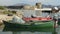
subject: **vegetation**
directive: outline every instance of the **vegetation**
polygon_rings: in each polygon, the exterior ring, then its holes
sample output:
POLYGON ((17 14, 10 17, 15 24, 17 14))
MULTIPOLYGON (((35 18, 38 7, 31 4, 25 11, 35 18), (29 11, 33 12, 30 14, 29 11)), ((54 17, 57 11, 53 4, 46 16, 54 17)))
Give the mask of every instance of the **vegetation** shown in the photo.
POLYGON ((8 14, 12 12, 9 11, 4 11, 3 14, 8 14))
POLYGON ((16 11, 10 11, 14 14, 16 14, 16 11))
POLYGON ((3 10, 6 8, 4 6, 0 6, 0 9, 3 10))
POLYGON ((9 11, 4 11, 3 14, 16 14, 16 11, 12 11, 8 10, 9 11))
POLYGON ((4 10, 5 11, 1 11, 0 14, 16 14, 16 11, 12 11, 8 10, 7 12, 6 7, 2 6, 0 6, 0 10, 4 10))

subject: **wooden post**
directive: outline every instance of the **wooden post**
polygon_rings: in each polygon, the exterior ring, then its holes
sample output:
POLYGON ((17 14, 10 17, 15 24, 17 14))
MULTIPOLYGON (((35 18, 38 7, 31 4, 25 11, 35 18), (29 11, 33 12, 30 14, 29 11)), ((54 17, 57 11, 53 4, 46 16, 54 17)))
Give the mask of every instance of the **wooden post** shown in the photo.
POLYGON ((53 30, 52 34, 57 34, 56 29, 55 25, 56 27, 56 21, 54 24, 54 32, 53 30))

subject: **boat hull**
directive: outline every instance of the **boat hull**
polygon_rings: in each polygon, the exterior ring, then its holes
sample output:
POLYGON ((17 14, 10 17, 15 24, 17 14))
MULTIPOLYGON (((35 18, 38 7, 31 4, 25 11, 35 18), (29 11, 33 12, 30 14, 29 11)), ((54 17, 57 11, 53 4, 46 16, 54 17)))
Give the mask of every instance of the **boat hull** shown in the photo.
MULTIPOLYGON (((40 24, 36 24, 26 25, 22 24, 10 23, 5 21, 3 22, 5 26, 3 31, 31 31, 35 32, 33 31, 45 32, 53 32, 54 30, 54 22, 52 21, 46 23, 40 24)), ((38 23, 38 22, 37 21, 37 23, 38 23)))

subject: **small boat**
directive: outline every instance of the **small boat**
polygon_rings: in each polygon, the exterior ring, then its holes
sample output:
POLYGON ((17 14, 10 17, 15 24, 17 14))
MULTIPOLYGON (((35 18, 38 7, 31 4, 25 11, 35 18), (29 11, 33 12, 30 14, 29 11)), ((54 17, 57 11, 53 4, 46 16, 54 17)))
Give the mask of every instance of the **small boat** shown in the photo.
POLYGON ((25 21, 29 21, 27 22, 32 21, 48 21, 53 19, 50 17, 33 17, 35 18, 24 17, 23 20, 25 21))
POLYGON ((5 26, 3 31, 31 31, 36 32, 34 31, 43 32, 53 32, 54 30, 54 21, 52 20, 48 21, 41 21, 31 22, 27 24, 28 23, 22 24, 15 23, 11 23, 8 21, 3 21, 3 22, 5 26))

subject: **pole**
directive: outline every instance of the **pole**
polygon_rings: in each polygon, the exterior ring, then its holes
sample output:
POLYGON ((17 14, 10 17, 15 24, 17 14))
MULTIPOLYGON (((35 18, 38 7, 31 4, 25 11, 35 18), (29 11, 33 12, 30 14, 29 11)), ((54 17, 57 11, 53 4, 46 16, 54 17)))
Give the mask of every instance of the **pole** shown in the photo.
POLYGON ((57 34, 56 29, 56 27, 57 23, 55 21, 54 26, 54 32, 53 30, 52 34, 57 34))

